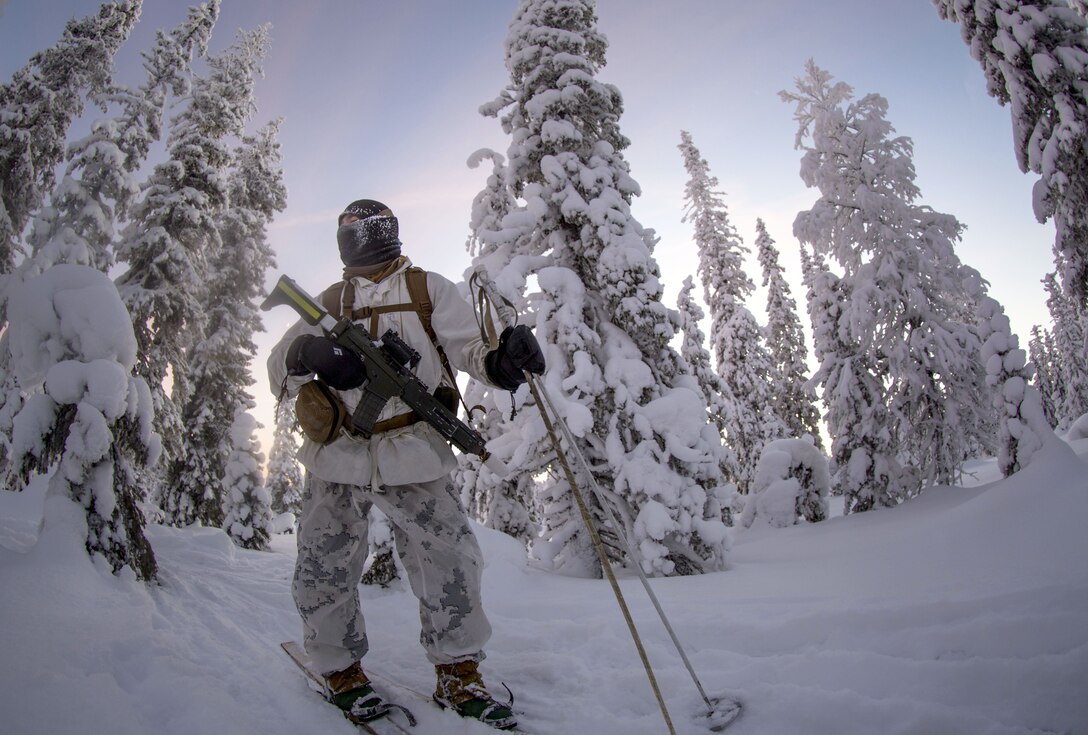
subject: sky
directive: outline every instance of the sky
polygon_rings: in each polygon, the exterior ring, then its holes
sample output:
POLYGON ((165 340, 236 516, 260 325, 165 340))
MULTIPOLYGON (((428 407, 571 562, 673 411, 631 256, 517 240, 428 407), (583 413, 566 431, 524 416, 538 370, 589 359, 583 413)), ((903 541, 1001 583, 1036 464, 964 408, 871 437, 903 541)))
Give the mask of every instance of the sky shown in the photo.
MULTIPOLYGON (((677 146, 686 129, 719 181, 732 222, 748 246, 754 246, 756 218, 762 218, 777 243, 795 299, 804 308, 797 243, 792 234, 793 218, 817 199, 800 179, 792 106, 779 100, 778 91, 791 88, 809 57, 861 96, 874 91, 889 99, 888 118, 898 134, 912 138, 921 203, 955 216, 968 228, 958 249, 961 260, 982 272, 1025 344, 1032 326, 1049 324, 1041 280, 1052 268, 1053 225, 1036 223, 1031 208, 1032 176, 1022 174, 1015 163, 1009 112, 986 94, 981 70, 960 38, 958 26, 940 19, 929 0, 785 0, 751 3, 734 0, 673 0, 666 6, 654 0, 599 0, 598 27, 610 43, 601 80, 616 85, 625 100, 619 129, 632 141, 624 155, 642 192, 633 205, 634 217, 661 237, 655 253, 662 270, 666 302, 672 307, 685 277, 695 273, 697 261, 690 225, 683 222, 686 173, 677 146)), ((282 117, 281 139, 288 205, 268 231, 279 262, 266 284, 285 272, 314 294, 339 278, 341 268, 335 245, 336 216, 348 202, 361 198, 380 199, 398 215, 405 252, 416 264, 459 281, 471 258, 465 247, 471 202, 489 172, 467 167, 469 155, 484 147, 505 153, 509 141, 496 121, 477 112, 509 83, 502 48, 516 0, 417 0, 392 3, 375 0, 225 0, 210 46, 213 53, 230 45, 237 31, 270 22, 272 43, 256 93, 259 108, 250 129, 282 117)), ((37 51, 56 42, 66 20, 95 12, 98 0, 0 0, 0 80, 6 80, 37 51)), ((141 20, 117 59, 117 80, 140 84, 139 52, 148 49, 157 29, 168 29, 184 18, 187 2, 145 0, 141 20)), ((266 453, 272 422, 272 403, 263 368, 269 349, 295 318, 283 308, 266 316, 253 371, 266 453)), ((757 291, 748 306, 761 322, 765 320, 763 291, 757 291)), ((747 271, 758 286, 761 275, 753 253, 747 271)))

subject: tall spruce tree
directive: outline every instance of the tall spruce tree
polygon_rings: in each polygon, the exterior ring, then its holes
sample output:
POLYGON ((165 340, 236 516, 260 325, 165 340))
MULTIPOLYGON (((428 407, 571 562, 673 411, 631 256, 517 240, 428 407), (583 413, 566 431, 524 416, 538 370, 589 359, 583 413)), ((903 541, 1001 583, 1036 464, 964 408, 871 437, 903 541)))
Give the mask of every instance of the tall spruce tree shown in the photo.
POLYGON ((825 419, 832 442, 832 485, 834 493, 843 496, 845 513, 859 512, 896 505, 903 472, 896 459, 895 442, 887 410, 884 404, 884 376, 871 358, 850 335, 849 314, 849 282, 832 273, 818 254, 810 256, 802 245, 803 272, 807 291, 807 306, 813 329, 815 354, 820 366, 812 379, 822 387, 821 398, 827 409, 825 419))
MULTIPOLYGON (((188 90, 190 60, 193 54, 203 52, 218 10, 218 0, 190 9, 187 20, 167 34, 159 31, 155 45, 143 55, 146 80, 140 88, 134 90, 111 84, 103 91, 94 93, 91 98, 103 108, 118 107, 117 113, 95 123, 90 134, 68 147, 68 164, 61 182, 52 193, 50 204, 38 210, 29 239, 31 252, 12 275, 13 282, 32 277, 57 263, 84 264, 106 272, 113 266, 117 223, 125 218, 138 189, 133 176, 146 159, 151 145, 159 139, 164 106, 168 93, 185 94, 188 90)), ((0 372, 3 389, 0 423, 1 447, 9 444, 12 417, 21 407, 26 391, 7 367, 7 353, 0 349, 0 372)))
POLYGON ((274 121, 251 137, 247 136, 235 155, 235 164, 228 178, 228 205, 218 216, 219 250, 211 255, 206 287, 207 311, 204 334, 189 350, 188 360, 192 389, 181 413, 187 436, 181 454, 169 467, 168 487, 188 506, 196 508, 196 518, 204 524, 218 526, 223 521, 223 479, 228 455, 232 450, 230 427, 236 413, 253 400, 247 391, 253 380, 248 366, 256 352, 254 334, 263 328, 255 300, 262 294, 265 274, 275 261, 265 230, 276 212, 284 210, 286 198, 277 139, 279 121, 274 121))
POLYGON ((291 513, 297 518, 301 510, 303 487, 303 477, 301 468, 297 460, 297 453, 300 446, 300 440, 296 426, 294 407, 294 398, 285 397, 276 404, 274 433, 268 459, 265 485, 271 499, 273 513, 291 513))
POLYGON ((1036 368, 1034 383, 1038 388, 1042 397, 1044 413, 1050 426, 1057 427, 1060 415, 1060 407, 1064 401, 1060 365, 1056 359, 1056 351, 1052 334, 1035 324, 1032 329, 1032 337, 1029 343, 1029 351, 1031 362, 1036 368))
POLYGON ((688 132, 682 131, 680 149, 689 178, 685 192, 685 221, 691 221, 699 259, 699 271, 704 287, 704 300, 708 305, 711 321, 710 341, 717 361, 717 371, 729 389, 728 394, 734 402, 726 432, 730 449, 736 454, 739 474, 732 478, 742 493, 748 492, 761 452, 768 441, 784 437, 788 426, 776 412, 771 386, 773 366, 771 357, 763 340, 763 331, 743 301, 754 291, 754 285, 743 269, 743 258, 749 251, 731 223, 722 194, 717 190, 718 180, 710 172, 708 163, 702 157, 688 132))
POLYGON ((952 484, 958 480, 963 461, 977 452, 993 449, 992 422, 978 335, 967 321, 973 300, 964 290, 960 263, 953 249, 962 227, 955 218, 916 203, 920 193, 914 181, 911 140, 892 136, 894 129, 886 120, 887 100, 873 93, 853 102, 852 89, 841 83, 831 86, 831 76, 809 60, 805 77, 797 80, 797 93, 781 92, 783 100, 795 103, 799 127, 797 146, 804 150, 801 178, 821 195, 811 209, 797 214, 794 236, 837 260, 849 285, 846 324, 861 353, 876 361, 900 461, 909 471, 901 487, 908 495, 932 483, 952 484))
POLYGON ((1080 318, 1074 301, 1062 286, 1058 277, 1052 272, 1043 279, 1044 287, 1047 292, 1047 306, 1053 321, 1053 355, 1058 366, 1057 372, 1060 376, 1061 396, 1056 403, 1057 413, 1057 429, 1066 430, 1081 416, 1088 412, 1088 363, 1085 358, 1088 341, 1088 320, 1080 318))
POLYGON ((808 348, 794 300, 779 261, 779 253, 762 220, 757 218, 756 252, 763 271, 762 285, 767 289, 767 311, 766 342, 772 365, 772 395, 776 408, 776 413, 786 424, 788 434, 798 438, 812 436, 816 448, 823 449, 819 423, 819 413, 814 404, 815 394, 808 386, 808 348))
MULTIPOLYGON (((706 400, 711 423, 716 426, 720 434, 725 435, 735 418, 737 402, 731 395, 729 387, 712 367, 710 354, 706 346, 706 338, 700 327, 700 322, 706 317, 703 310, 693 297, 694 284, 692 276, 687 276, 678 296, 677 307, 680 316, 681 346, 681 355, 693 372, 706 400)), ((724 477, 737 477, 740 473, 736 455, 726 442, 720 457, 720 465, 724 477)), ((723 518, 729 526, 733 524, 726 498, 722 498, 723 518)))
MULTIPOLYGON (((131 220, 123 233, 117 257, 129 267, 118 279, 119 289, 131 315, 139 349, 137 372, 152 387, 156 408, 156 427, 164 438, 164 459, 170 464, 183 456, 184 446, 179 407, 185 405, 190 395, 188 353, 197 338, 203 336, 207 319, 207 260, 220 251, 219 217, 227 201, 227 178, 223 175, 231 160, 228 138, 240 134, 253 111, 253 82, 267 43, 267 27, 243 34, 229 49, 208 60, 209 75, 195 81, 186 109, 173 120, 168 143, 168 160, 156 166, 144 187, 145 195, 133 209, 131 220), (172 393, 163 386, 168 374, 172 377, 172 393)), ((169 523, 188 524, 197 519, 201 507, 176 493, 162 499, 169 523)))
POLYGON ((16 258, 23 250, 20 239, 32 213, 37 210, 53 187, 56 167, 64 159, 67 135, 72 122, 83 112, 85 95, 103 92, 111 82, 113 57, 139 18, 141 0, 103 3, 96 15, 68 22, 60 40, 52 47, 38 53, 0 89, 0 278, 0 316, 3 312, 4 283, 15 266, 16 258))
MULTIPOLYGON (((606 39, 597 31, 594 4, 588 0, 521 0, 505 41, 510 84, 483 112, 498 117, 511 137, 504 185, 514 202, 498 229, 478 236, 503 257, 486 263, 499 286, 518 304, 527 297, 515 291, 531 283, 537 289, 527 295, 537 336, 546 349, 548 368, 544 381, 640 559, 630 559, 652 575, 688 574, 722 567, 725 531, 711 496, 721 484, 716 432, 707 424, 705 398, 680 356, 669 344, 677 329, 677 315, 663 304, 653 235, 633 218, 629 203, 639 191, 622 153, 629 141, 618 131, 623 99, 616 88, 595 79, 605 60, 606 39)), ((536 491, 542 529, 532 553, 554 569, 579 574, 601 574, 559 471, 540 471, 538 461, 554 467, 554 453, 547 443, 535 408, 517 413, 524 456, 534 457, 534 465, 514 465, 514 486, 530 472, 542 482, 536 491)))
MULTIPOLYGON (((7 294, 17 286, 22 277, 13 273, 18 256, 25 253, 21 238, 27 224, 54 186, 56 168, 64 159, 67 134, 72 123, 84 111, 86 95, 98 95, 111 84, 113 58, 139 17, 141 0, 104 3, 97 14, 69 21, 56 45, 34 55, 0 90, 0 328, 5 323, 7 294)), ((5 474, 11 470, 8 451, 12 418, 22 409, 25 392, 12 373, 8 349, 0 346, 0 372, 4 404, 0 409, 0 466, 5 474)))
POLYGON ((1034 213, 1041 222, 1052 218, 1056 227, 1055 254, 1060 283, 1080 320, 1088 316, 1088 190, 1088 36, 1083 15, 1070 8, 1069 0, 932 0, 942 18, 958 23, 964 40, 983 69, 989 94, 1010 108, 1016 159, 1021 171, 1040 175, 1033 192, 1034 213))
POLYGON ((998 424, 997 433, 998 464, 1003 474, 1007 476, 1027 466, 1035 453, 1054 434, 1046 418, 1040 392, 1030 383, 1035 370, 1027 361, 1027 353, 1019 347, 1019 338, 1012 332, 1009 320, 999 302, 987 294, 985 282, 976 270, 964 267, 963 272, 965 286, 973 302, 977 304, 977 326, 979 337, 982 342, 981 359, 984 365, 998 424))
POLYGON ((250 412, 256 402, 249 400, 239 407, 230 425, 228 434, 230 450, 225 462, 222 480, 222 526, 236 544, 244 548, 255 550, 267 550, 271 531, 271 499, 264 485, 261 469, 264 458, 255 434, 260 425, 250 412))

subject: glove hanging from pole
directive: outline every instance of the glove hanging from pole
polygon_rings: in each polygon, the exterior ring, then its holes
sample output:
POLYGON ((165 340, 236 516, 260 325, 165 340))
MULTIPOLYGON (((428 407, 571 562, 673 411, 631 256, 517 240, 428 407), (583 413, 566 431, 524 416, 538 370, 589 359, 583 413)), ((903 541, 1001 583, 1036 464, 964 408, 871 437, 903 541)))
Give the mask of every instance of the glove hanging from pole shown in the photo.
POLYGON ((487 373, 493 384, 505 390, 514 391, 525 381, 524 371, 541 375, 545 369, 545 359, 539 344, 527 325, 518 325, 513 327, 508 327, 501 333, 498 347, 485 356, 485 365, 487 373))

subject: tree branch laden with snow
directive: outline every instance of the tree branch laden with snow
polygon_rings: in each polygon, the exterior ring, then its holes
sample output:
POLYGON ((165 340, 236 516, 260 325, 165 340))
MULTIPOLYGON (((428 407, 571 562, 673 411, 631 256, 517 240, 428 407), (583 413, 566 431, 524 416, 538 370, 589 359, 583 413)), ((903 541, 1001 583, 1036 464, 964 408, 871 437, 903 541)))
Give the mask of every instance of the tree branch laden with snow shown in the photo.
MULTIPOLYGON (((481 244, 478 257, 502 292, 530 317, 549 366, 542 380, 570 427, 632 545, 640 550, 642 558, 626 560, 653 574, 685 574, 720 568, 724 562, 725 530, 713 496, 723 484, 719 466, 720 441, 707 421, 706 401, 687 365, 670 345, 680 318, 663 304, 660 271, 652 253, 657 237, 633 218, 629 203, 640 192, 622 155, 629 142, 618 130, 623 101, 618 89, 595 78, 605 61, 607 42, 597 29, 593 3, 588 0, 521 0, 510 25, 505 46, 510 85, 480 112, 498 118, 511 139, 503 167, 498 165, 474 209, 474 241, 481 244)), ((509 490, 535 490, 540 530, 531 551, 540 563, 558 571, 589 575, 601 573, 534 407, 526 408, 509 418, 509 435, 524 442, 504 444, 507 453, 524 459, 506 485, 509 490)), ((594 500, 594 512, 606 536, 601 509, 594 500)), ((523 405, 528 392, 521 388, 514 403, 523 405)), ((624 556, 613 543, 615 558, 624 556)))
POLYGON ((20 285, 12 294, 9 332, 14 372, 20 385, 33 394, 14 419, 12 462, 27 479, 31 473, 49 474, 50 493, 66 495, 84 510, 87 553, 104 558, 114 572, 128 567, 141 579, 152 579, 156 572, 155 557, 142 531, 144 520, 138 505, 140 494, 128 456, 154 461, 159 449, 159 440, 152 430, 151 394, 144 380, 130 374, 136 359, 136 344, 129 318, 113 283, 103 273, 83 265, 58 265, 20 285))

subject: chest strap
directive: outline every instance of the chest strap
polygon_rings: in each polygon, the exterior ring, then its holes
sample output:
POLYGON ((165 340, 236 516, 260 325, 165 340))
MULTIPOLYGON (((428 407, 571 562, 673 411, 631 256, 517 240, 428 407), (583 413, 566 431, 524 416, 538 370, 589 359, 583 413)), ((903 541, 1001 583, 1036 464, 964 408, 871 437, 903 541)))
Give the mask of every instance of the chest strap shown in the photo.
POLYGON ((407 287, 411 301, 406 303, 354 308, 355 298, 355 286, 352 281, 346 280, 332 285, 320 294, 319 300, 328 312, 338 320, 348 314, 352 321, 369 321, 368 332, 375 338, 379 337, 378 330, 379 317, 384 314, 403 312, 416 312, 424 330, 437 352, 447 380, 456 387, 451 366, 443 349, 439 343, 431 322, 433 307, 427 288, 427 272, 413 265, 404 272, 407 287))
MULTIPOLYGON (((416 313, 424 330, 437 353, 448 387, 439 386, 435 393, 451 411, 456 414, 458 403, 468 411, 455 380, 453 371, 446 354, 439 342, 431 323, 433 307, 427 287, 427 271, 413 266, 403 271, 411 302, 354 309, 356 285, 350 280, 345 280, 332 285, 320 294, 318 299, 328 312, 338 320, 348 313, 353 322, 369 320, 368 330, 372 337, 378 337, 378 318, 383 314, 412 311, 416 313)), ((375 424, 374 433, 412 424, 420 420, 412 411, 375 424)))

